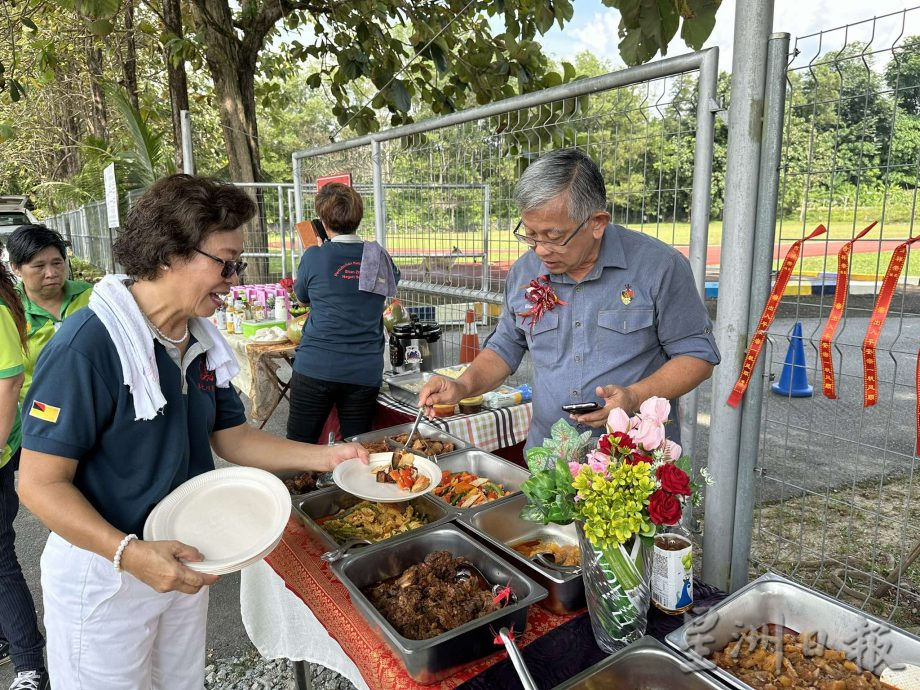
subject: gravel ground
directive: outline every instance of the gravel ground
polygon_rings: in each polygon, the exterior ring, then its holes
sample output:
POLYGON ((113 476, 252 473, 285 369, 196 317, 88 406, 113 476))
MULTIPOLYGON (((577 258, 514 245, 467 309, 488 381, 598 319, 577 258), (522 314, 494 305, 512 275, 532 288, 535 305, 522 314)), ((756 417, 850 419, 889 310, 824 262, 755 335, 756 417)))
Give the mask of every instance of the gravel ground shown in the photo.
MULTIPOLYGON (((207 665, 205 669, 205 690, 290 690, 295 688, 293 665, 289 660, 266 660, 254 652, 247 656, 218 659, 207 665)), ((348 680, 325 667, 313 664, 307 664, 311 676, 313 690, 354 690, 354 687, 348 680)))

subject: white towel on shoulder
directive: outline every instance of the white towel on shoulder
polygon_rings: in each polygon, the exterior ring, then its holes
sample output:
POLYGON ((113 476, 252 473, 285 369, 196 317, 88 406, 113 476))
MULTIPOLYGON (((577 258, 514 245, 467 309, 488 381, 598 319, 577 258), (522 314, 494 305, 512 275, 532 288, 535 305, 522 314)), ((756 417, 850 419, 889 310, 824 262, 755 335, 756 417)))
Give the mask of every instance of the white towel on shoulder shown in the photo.
MULTIPOLYGON (((128 278, 124 275, 107 275, 95 286, 88 305, 97 315, 114 343, 121 364, 124 383, 132 394, 135 410, 135 420, 153 420, 167 403, 162 393, 154 351, 154 340, 145 318, 125 283, 128 278)), ((216 327, 205 319, 196 317, 198 326, 205 330, 211 338, 212 346, 207 351, 207 367, 215 372, 216 385, 227 388, 230 380, 239 372, 239 366, 230 348, 216 327)))

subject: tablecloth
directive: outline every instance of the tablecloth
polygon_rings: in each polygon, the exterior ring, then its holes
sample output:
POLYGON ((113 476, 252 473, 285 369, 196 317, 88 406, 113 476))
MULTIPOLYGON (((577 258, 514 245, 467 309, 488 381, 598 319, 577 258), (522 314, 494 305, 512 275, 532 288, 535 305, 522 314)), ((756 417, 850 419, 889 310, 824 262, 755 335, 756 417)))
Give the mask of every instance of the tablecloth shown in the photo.
MULTIPOLYGON (((289 658, 309 660, 332 668, 351 680, 359 690, 419 690, 423 688, 475 690, 520 688, 520 684, 503 648, 497 646, 495 654, 461 668, 453 675, 433 685, 422 686, 413 681, 403 669, 399 660, 376 635, 351 604, 346 590, 319 556, 327 549, 292 517, 278 546, 263 564, 244 570, 241 586, 241 604, 244 624, 253 642, 262 654, 270 658, 289 658)), ((557 616, 537 605, 530 608, 527 630, 516 633, 523 657, 539 687, 547 690, 606 657, 594 641, 586 612, 557 616)), ((682 617, 669 617, 652 608, 649 616, 648 632, 660 640, 683 623, 682 617)), ((713 588, 697 584, 694 595, 700 609, 726 596, 713 588)))
MULTIPOLYGON (((491 452, 501 448, 506 448, 525 441, 530 428, 532 417, 532 403, 527 403, 493 410, 484 408, 482 412, 471 414, 460 414, 449 417, 429 419, 430 423, 468 442, 474 447, 491 452)), ((382 391, 378 396, 379 404, 414 418, 417 411, 416 407, 402 403, 382 391)))
POLYGON ((242 335, 224 334, 234 353, 240 366, 240 373, 231 381, 250 401, 250 419, 261 422, 269 418, 274 411, 281 397, 281 382, 277 374, 278 370, 285 358, 293 358, 296 346, 289 341, 278 344, 266 344, 254 343, 242 335))

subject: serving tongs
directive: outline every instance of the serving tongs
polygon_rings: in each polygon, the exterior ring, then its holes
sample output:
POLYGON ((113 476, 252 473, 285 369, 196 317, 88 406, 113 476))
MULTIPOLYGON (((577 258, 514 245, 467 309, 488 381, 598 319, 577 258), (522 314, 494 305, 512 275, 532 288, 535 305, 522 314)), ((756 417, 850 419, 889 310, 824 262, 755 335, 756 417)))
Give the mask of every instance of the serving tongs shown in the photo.
POLYGON ((408 434, 406 442, 403 447, 403 448, 398 451, 394 451, 391 460, 391 469, 397 471, 398 467, 397 453, 408 451, 411 444, 413 436, 417 430, 419 424, 425 408, 420 406, 415 419, 413 425, 408 434))
POLYGON ((340 545, 337 549, 327 552, 321 555, 321 560, 328 563, 332 563, 337 561, 344 557, 354 547, 360 545, 369 545, 373 543, 367 539, 356 538, 348 540, 340 545))
POLYGON ((498 584, 492 585, 477 567, 468 561, 463 561, 458 567, 455 574, 455 580, 458 582, 463 582, 471 580, 479 584, 480 588, 489 591, 492 595, 494 601, 503 607, 517 603, 517 596, 511 588, 498 584))
POLYGON ((525 690, 538 690, 537 686, 532 678, 520 652, 514 641, 508 628, 504 627, 499 630, 498 635, 504 645, 513 666, 524 689, 525 690))

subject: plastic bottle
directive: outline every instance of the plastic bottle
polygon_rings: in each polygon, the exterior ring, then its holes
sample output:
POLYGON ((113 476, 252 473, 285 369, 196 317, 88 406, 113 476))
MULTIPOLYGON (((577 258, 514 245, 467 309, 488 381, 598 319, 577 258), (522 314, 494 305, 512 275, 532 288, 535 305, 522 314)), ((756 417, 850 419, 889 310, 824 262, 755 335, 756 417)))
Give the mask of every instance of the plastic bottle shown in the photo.
POLYGON ((285 297, 284 295, 276 294, 274 298, 274 320, 286 322, 289 317, 286 305, 285 297))
POLYGON ((529 385, 524 384, 508 392, 503 392, 493 391, 483 395, 483 405, 492 409, 496 409, 521 404, 525 402, 529 402, 532 398, 532 390, 529 385))
POLYGON ((227 331, 227 315, 225 309, 222 304, 215 312, 216 318, 216 324, 219 330, 223 331, 227 331))
POLYGON ((231 299, 226 309, 226 330, 228 334, 234 334, 236 331, 235 324, 236 326, 236 309, 233 300, 231 299))

